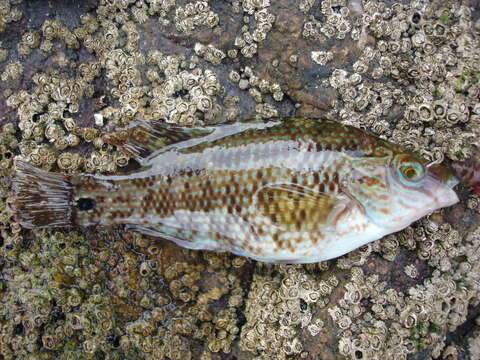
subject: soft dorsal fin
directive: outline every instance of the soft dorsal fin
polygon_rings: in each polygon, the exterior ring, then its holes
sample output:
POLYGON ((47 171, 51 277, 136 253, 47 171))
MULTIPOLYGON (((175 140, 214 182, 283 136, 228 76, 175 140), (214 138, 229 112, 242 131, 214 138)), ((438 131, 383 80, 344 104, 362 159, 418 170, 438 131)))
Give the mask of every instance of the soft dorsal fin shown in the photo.
POLYGON ((127 126, 120 128, 115 128, 114 132, 104 135, 103 140, 107 143, 118 147, 122 150, 133 156, 138 162, 144 165, 154 152, 168 145, 177 143, 194 138, 202 137, 212 133, 214 128, 204 128, 194 127, 190 128, 177 126, 167 123, 161 120, 136 120, 131 122, 127 126))
POLYGON ((276 225, 292 231, 308 231, 319 230, 327 226, 332 225, 343 211, 348 208, 352 200, 345 195, 341 194, 330 194, 313 191, 308 188, 294 184, 288 183, 274 184, 267 185, 259 190, 256 197, 257 207, 261 214, 267 217, 276 225))

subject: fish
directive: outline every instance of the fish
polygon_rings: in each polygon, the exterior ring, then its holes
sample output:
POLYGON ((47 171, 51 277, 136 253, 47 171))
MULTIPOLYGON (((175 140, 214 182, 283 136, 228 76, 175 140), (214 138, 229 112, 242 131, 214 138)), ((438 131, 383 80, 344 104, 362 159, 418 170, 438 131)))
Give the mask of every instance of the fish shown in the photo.
POLYGON ((119 175, 67 174, 46 171, 32 166, 22 159, 15 160, 15 171, 12 181, 13 197, 8 201, 15 217, 24 228, 35 229, 59 227, 117 226, 149 236, 169 240, 188 249, 228 252, 262 262, 305 263, 319 262, 338 257, 388 234, 397 232, 436 210, 459 202, 454 188, 458 181, 450 167, 433 163, 393 143, 356 128, 329 120, 291 117, 263 122, 247 122, 202 128, 188 128, 171 125, 160 120, 136 120, 103 136, 104 141, 131 155, 139 163, 139 170, 119 175))

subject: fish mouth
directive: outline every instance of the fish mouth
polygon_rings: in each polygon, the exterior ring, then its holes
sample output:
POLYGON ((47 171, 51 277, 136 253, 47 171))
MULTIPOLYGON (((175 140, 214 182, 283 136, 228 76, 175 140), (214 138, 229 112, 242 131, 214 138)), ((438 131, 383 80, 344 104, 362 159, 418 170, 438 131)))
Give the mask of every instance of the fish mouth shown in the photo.
POLYGON ((459 201, 459 199, 456 193, 453 188, 459 181, 455 179, 450 182, 442 183, 434 179, 430 179, 430 181, 426 183, 423 192, 426 194, 430 195, 431 199, 432 199, 430 212, 436 210, 440 208, 447 207, 453 205, 459 201))
POLYGON ((447 186, 451 189, 461 182, 455 175, 453 171, 450 167, 443 165, 433 165, 428 167, 428 175, 434 180, 439 183, 447 186))
POLYGON ((437 193, 434 199, 437 207, 440 208, 451 206, 459 202, 459 199, 456 193, 453 189, 449 188, 445 189, 441 190, 443 191, 437 191, 437 193))
POLYGON ((437 208, 448 207, 458 202, 459 198, 453 188, 461 181, 454 175, 452 170, 450 167, 442 165, 433 165, 428 168, 429 182, 430 186, 427 186, 437 208))

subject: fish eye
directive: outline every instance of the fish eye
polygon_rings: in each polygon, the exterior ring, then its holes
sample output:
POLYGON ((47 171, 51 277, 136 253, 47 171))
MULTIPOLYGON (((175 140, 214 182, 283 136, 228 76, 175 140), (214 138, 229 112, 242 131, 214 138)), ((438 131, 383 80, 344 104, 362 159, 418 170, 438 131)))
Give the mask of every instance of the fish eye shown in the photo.
POLYGON ((77 206, 80 211, 86 211, 91 210, 96 206, 96 202, 94 199, 90 198, 79 198, 77 201, 77 206))
POLYGON ((408 163, 403 163, 400 168, 400 172, 404 179, 414 182, 421 180, 424 176, 424 171, 423 167, 420 163, 414 162, 406 162, 408 163))

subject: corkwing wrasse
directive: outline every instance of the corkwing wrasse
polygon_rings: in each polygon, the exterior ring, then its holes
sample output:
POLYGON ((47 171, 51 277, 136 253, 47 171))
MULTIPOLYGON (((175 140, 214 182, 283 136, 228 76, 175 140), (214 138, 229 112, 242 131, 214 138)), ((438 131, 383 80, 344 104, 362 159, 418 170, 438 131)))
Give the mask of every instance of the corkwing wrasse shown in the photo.
POLYGON ((14 197, 10 204, 23 227, 34 228, 100 225, 106 226, 123 225, 130 230, 170 240, 186 248, 225 251, 263 261, 301 263, 321 261, 337 257, 387 234, 401 230, 413 222, 437 209, 451 205, 459 201, 453 188, 458 182, 448 167, 429 163, 417 155, 389 142, 352 127, 325 120, 289 118, 265 123, 244 123, 199 129, 179 128, 160 122, 138 122, 104 137, 105 141, 121 148, 135 157, 143 167, 139 171, 128 175, 108 176, 81 174, 68 175, 44 171, 17 160, 13 183, 14 197))

